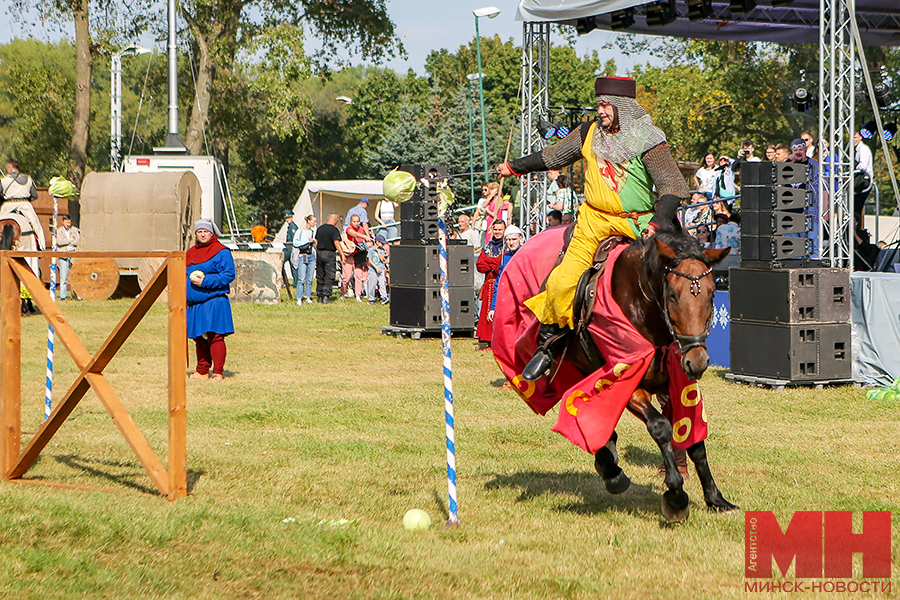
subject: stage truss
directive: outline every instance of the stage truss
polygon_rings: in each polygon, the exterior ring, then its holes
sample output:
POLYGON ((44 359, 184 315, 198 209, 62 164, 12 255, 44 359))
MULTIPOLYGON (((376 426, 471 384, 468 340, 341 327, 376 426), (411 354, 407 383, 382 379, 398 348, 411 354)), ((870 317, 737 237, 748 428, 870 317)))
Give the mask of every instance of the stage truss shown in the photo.
POLYGON ((852 268, 853 196, 853 173, 855 165, 855 149, 853 144, 855 84, 855 64, 854 43, 851 23, 855 16, 855 0, 820 0, 819 89, 819 157, 830 156, 831 167, 823 169, 818 184, 819 212, 819 235, 816 241, 818 254, 827 265, 834 268, 852 268))
MULTIPOLYGON (((521 156, 525 156, 544 148, 546 144, 537 127, 538 118, 548 118, 549 94, 549 73, 550 23, 526 22, 524 26, 522 64, 521 156)), ((521 179, 520 223, 527 237, 531 235, 530 223, 536 222, 536 231, 544 230, 546 223, 546 192, 547 184, 545 172, 525 174, 521 179)))

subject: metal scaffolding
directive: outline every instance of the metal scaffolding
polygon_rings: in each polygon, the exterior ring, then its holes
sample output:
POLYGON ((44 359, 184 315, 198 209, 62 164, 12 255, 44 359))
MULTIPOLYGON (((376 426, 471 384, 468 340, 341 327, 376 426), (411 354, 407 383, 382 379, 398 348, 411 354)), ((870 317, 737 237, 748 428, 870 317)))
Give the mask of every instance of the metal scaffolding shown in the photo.
POLYGON ((855 164, 854 132, 855 68, 854 40, 851 25, 855 16, 855 0, 820 0, 819 85, 819 157, 828 157, 819 179, 818 188, 820 233, 816 242, 818 254, 827 265, 833 268, 852 268, 853 244, 853 175, 855 164))
MULTIPOLYGON (((521 154, 525 156, 544 148, 545 143, 537 128, 538 119, 547 116, 549 103, 549 47, 550 23, 526 22, 523 30, 522 75, 521 154)), ((521 179, 520 223, 527 236, 531 235, 529 223, 536 219, 536 231, 542 231, 546 224, 546 191, 547 183, 545 173, 525 174, 521 179)))

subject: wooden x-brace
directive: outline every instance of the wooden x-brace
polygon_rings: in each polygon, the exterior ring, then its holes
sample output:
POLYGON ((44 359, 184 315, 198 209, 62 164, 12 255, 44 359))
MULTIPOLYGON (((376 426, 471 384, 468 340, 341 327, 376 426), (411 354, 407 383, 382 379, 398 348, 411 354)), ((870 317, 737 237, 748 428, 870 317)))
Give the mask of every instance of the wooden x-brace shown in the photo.
POLYGON ((6 480, 21 478, 89 389, 93 390, 111 416, 160 493, 172 501, 187 495, 185 386, 187 357, 186 334, 186 277, 184 253, 78 253, 85 257, 166 257, 165 261, 96 353, 92 356, 42 284, 25 264, 21 257, 38 255, 70 257, 60 253, 27 253, 2 251, 0 255, 0 394, 0 467, 6 480), (168 286, 168 316, 169 466, 168 472, 153 451, 103 374, 104 370, 159 296, 168 286), (41 312, 53 327, 56 336, 68 351, 80 373, 48 418, 43 422, 25 448, 21 450, 21 400, 20 349, 21 317, 19 295, 20 281, 30 293, 41 312))

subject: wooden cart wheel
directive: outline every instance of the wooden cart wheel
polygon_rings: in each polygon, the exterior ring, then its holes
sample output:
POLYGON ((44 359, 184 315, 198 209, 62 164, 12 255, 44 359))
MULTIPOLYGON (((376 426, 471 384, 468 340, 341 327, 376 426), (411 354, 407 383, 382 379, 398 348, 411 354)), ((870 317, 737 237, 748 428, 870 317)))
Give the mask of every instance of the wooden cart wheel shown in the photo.
MULTIPOLYGON (((161 257, 149 257, 141 260, 138 269, 138 284, 142 292, 145 289, 154 275, 166 259, 161 257)), ((165 288, 158 298, 158 301, 168 302, 168 288, 165 288)))
POLYGON ((85 300, 106 300, 115 292, 119 282, 119 270, 115 260, 108 258, 75 258, 69 273, 69 284, 77 296, 85 300))

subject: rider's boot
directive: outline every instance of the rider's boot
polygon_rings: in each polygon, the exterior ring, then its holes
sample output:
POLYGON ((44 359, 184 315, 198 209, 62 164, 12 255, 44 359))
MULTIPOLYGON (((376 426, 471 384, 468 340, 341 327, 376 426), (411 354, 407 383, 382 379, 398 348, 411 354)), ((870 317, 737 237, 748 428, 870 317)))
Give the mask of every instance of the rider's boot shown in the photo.
POLYGON ((541 324, 538 336, 538 349, 523 371, 522 378, 527 381, 535 381, 549 373, 553 365, 557 349, 562 346, 566 333, 566 328, 553 324, 541 324))

